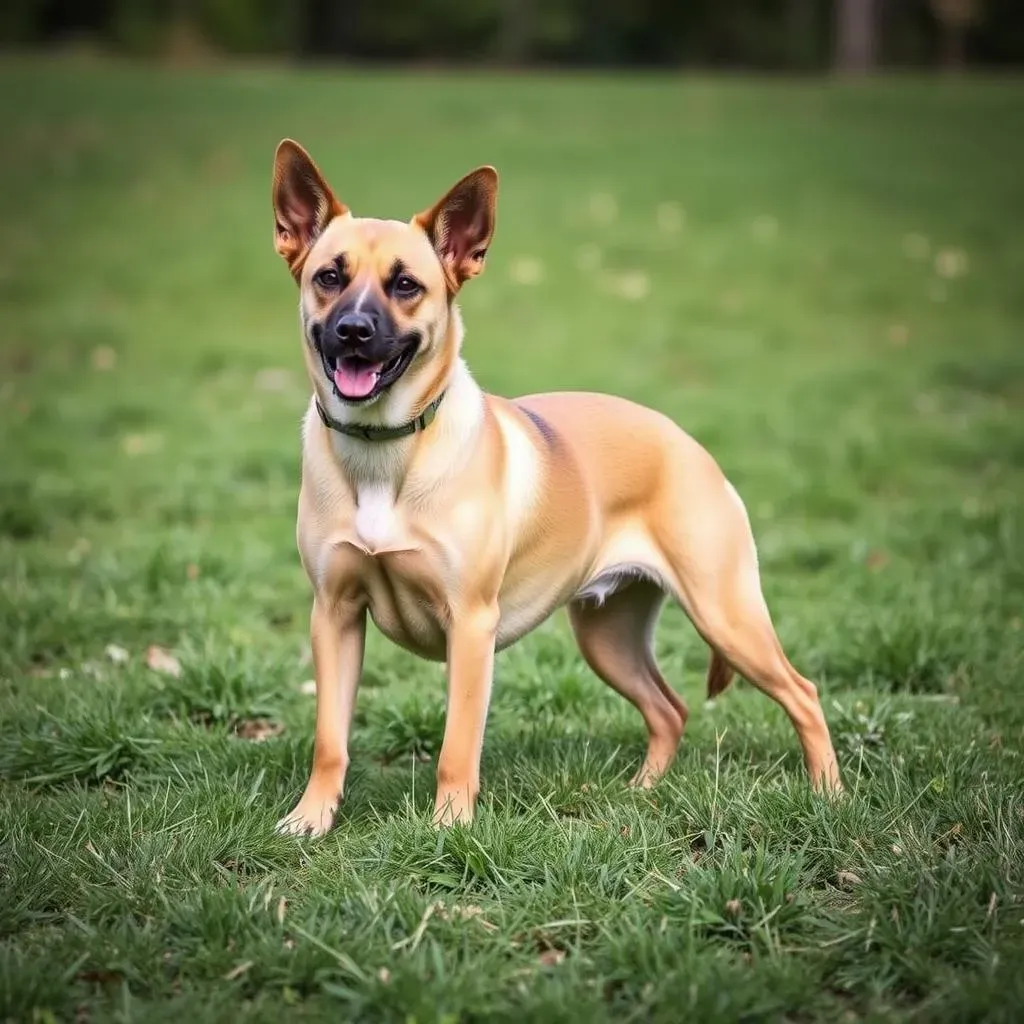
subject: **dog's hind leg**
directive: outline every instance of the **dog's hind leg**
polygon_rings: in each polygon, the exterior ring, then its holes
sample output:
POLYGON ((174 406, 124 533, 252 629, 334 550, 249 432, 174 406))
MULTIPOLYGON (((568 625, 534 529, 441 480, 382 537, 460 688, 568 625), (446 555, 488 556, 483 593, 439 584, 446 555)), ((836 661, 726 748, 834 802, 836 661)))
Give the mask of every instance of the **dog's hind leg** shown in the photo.
POLYGON ((653 629, 665 596, 661 588, 646 579, 630 583, 599 604, 582 599, 569 605, 570 620, 581 652, 592 670, 606 683, 633 703, 643 716, 649 735, 646 757, 630 784, 649 787, 664 773, 674 758, 688 715, 685 703, 665 682, 656 664, 652 650, 653 629))
POLYGON ((802 746, 807 770, 815 789, 834 791, 842 789, 832 742, 814 684, 802 676, 788 660, 777 637, 761 591, 755 547, 746 511, 734 489, 720 477, 701 488, 701 502, 675 503, 670 515, 658 515, 653 525, 654 538, 664 556, 674 589, 691 620, 716 654, 709 677, 709 690, 719 692, 729 681, 724 661, 781 705, 793 723, 802 746))

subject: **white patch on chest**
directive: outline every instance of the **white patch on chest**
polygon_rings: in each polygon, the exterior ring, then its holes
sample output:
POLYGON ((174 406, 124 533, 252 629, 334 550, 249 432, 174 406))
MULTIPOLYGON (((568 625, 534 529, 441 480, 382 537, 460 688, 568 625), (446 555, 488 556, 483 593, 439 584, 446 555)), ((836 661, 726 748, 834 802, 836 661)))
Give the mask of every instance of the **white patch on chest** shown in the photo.
POLYGON ((358 489, 355 523, 356 534, 370 553, 384 549, 397 540, 398 528, 393 489, 389 483, 366 483, 358 489))

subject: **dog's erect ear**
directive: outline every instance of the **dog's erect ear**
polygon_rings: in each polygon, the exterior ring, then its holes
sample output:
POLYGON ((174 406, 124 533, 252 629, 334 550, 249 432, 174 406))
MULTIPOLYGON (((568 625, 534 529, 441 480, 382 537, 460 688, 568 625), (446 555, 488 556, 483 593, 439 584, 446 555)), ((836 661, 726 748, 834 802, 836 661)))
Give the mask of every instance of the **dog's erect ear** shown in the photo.
POLYGON ((273 179, 273 202, 275 217, 275 249, 286 261, 296 278, 313 242, 333 218, 348 212, 347 207, 337 200, 309 155, 299 144, 286 138, 278 145, 275 156, 273 179))
POLYGON ((439 257, 451 292, 457 292, 463 283, 483 270, 486 254, 495 230, 498 175, 494 167, 482 166, 464 177, 434 206, 413 218, 413 223, 421 227, 428 235, 439 257))

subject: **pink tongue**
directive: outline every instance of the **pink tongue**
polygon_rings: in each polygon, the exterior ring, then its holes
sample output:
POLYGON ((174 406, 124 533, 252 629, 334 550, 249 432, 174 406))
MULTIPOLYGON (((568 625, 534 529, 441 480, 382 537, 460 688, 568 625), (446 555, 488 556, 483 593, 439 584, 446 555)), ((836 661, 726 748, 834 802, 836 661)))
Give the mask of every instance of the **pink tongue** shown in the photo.
POLYGON ((372 391, 378 380, 383 363, 370 363, 359 359, 343 358, 338 364, 334 374, 334 383, 341 395, 352 398, 359 398, 364 397, 372 391))

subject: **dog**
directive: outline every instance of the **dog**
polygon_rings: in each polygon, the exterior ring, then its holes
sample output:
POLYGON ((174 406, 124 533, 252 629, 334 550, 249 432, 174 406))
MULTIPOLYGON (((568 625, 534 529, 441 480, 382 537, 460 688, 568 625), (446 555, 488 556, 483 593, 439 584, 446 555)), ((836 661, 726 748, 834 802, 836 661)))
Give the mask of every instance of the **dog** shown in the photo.
POLYGON ((276 149, 273 177, 275 246, 299 287, 302 349, 313 392, 302 427, 302 469, 296 532, 300 558, 314 590, 310 631, 316 686, 315 741, 309 782, 295 808, 277 824, 284 833, 319 835, 330 829, 344 789, 353 709, 362 668, 367 614, 390 640, 420 656, 447 663, 446 723, 438 761, 434 822, 440 826, 471 821, 480 783, 480 763, 496 651, 508 647, 564 605, 584 660, 600 678, 637 707, 648 729, 647 753, 631 784, 648 788, 662 776, 674 758, 688 716, 687 706, 661 676, 652 651, 652 632, 666 596, 679 602, 711 650, 707 692, 718 696, 736 671, 780 704, 797 730, 811 784, 821 792, 842 789, 836 758, 815 686, 794 669, 779 644, 761 591, 755 546, 745 506, 712 457, 666 416, 621 398, 578 392, 541 394, 510 400, 482 392, 462 362, 463 324, 456 300, 463 285, 483 270, 495 229, 498 176, 489 165, 470 172, 433 205, 406 222, 355 217, 333 192, 305 149, 287 138, 276 149))

